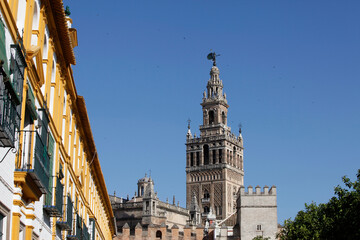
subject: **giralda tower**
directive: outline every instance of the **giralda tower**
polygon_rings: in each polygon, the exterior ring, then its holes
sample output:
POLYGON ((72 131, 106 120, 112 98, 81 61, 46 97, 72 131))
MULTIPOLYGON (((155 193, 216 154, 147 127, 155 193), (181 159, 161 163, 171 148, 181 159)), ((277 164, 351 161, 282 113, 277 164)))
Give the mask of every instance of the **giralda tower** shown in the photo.
MULTIPOLYGON (((210 78, 207 83, 207 89, 204 93, 201 105, 203 113, 203 125, 200 126, 200 137, 193 136, 190 130, 190 125, 189 123, 186 139, 186 177, 187 199, 187 207, 189 208, 192 197, 195 195, 202 213, 203 221, 211 210, 215 214, 217 219, 225 219, 236 211, 236 203, 237 193, 240 187, 244 182, 243 157, 243 141, 240 128, 237 136, 231 132, 231 128, 227 124, 228 105, 226 95, 223 91, 223 84, 219 77, 219 71, 215 60, 216 54, 212 53, 214 63, 210 72, 210 78)), ((228 224, 232 224, 231 217, 228 222, 228 224)))

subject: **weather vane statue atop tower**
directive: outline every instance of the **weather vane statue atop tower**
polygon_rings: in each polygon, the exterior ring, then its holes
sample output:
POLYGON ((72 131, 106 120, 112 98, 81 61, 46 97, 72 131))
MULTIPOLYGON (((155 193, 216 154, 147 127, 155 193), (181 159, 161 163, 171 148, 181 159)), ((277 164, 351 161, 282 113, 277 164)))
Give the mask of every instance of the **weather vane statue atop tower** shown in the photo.
POLYGON ((211 52, 207 55, 207 59, 210 60, 214 61, 213 62, 213 66, 216 66, 216 57, 221 55, 219 54, 214 53, 216 52, 211 52))

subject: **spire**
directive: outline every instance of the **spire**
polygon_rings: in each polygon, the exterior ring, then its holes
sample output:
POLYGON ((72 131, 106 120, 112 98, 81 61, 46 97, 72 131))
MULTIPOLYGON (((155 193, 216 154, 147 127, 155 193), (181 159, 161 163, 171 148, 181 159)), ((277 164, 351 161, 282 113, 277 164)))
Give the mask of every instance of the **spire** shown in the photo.
POLYGON ((219 68, 215 65, 213 65, 210 71, 210 79, 208 80, 206 88, 208 90, 204 92, 203 97, 203 103, 212 102, 212 103, 217 102, 223 102, 224 105, 227 105, 226 94, 223 93, 223 85, 222 81, 219 76, 220 74, 219 68))
POLYGON ((200 207, 199 207, 195 193, 194 193, 191 200, 190 208, 190 212, 200 212, 200 207))
POLYGON ((186 137, 187 135, 187 139, 192 139, 192 134, 190 128, 190 124, 191 120, 189 118, 188 121, 188 129, 186 137))
POLYGON ((238 140, 240 141, 241 147, 242 145, 242 138, 243 140, 242 133, 242 126, 243 125, 239 124, 239 131, 238 140))

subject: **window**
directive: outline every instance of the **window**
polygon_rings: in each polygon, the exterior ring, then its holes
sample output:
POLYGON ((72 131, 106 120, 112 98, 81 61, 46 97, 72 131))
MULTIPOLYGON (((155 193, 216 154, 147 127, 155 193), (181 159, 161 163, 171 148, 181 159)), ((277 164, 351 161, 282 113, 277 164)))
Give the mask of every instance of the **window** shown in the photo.
POLYGON ((3 224, 4 226, 3 221, 5 217, 1 212, 0 214, 0 240, 4 239, 3 238, 4 232, 3 234, 4 231, 3 224))
POLYGON ((261 231, 262 228, 261 225, 257 225, 257 231, 261 231))
POLYGON ((214 111, 210 110, 212 111, 209 111, 209 124, 214 124, 214 111))
POLYGON ((200 153, 198 152, 196 152, 196 165, 199 166, 200 166, 200 153))
POLYGON ((233 160, 232 164, 234 165, 238 165, 235 163, 237 162, 236 153, 236 148, 234 145, 233 152, 233 160))
POLYGON ((204 194, 204 199, 209 199, 210 197, 210 195, 208 191, 205 191, 204 194))
POLYGON ((222 163, 222 149, 219 149, 219 163, 222 163))
POLYGON ((216 150, 213 150, 212 153, 213 157, 212 155, 213 159, 213 164, 217 163, 216 162, 216 150))
POLYGON ((158 239, 162 239, 162 233, 159 229, 156 233, 156 238, 158 239))
POLYGON ((25 225, 22 223, 20 223, 19 238, 19 240, 25 240, 25 225))
POLYGON ((194 154, 192 151, 190 154, 190 166, 194 166, 194 154))
POLYGON ((208 165, 209 163, 209 147, 208 145, 204 145, 203 149, 204 155, 204 165, 208 165))
POLYGON ((205 206, 204 209, 204 213, 209 213, 210 211, 208 206, 205 206))
POLYGON ((19 129, 20 123, 21 105, 23 89, 24 69, 26 67, 26 63, 19 45, 11 45, 11 53, 9 58, 7 54, 5 44, 5 35, 3 23, 0 20, 0 61, 4 63, 0 68, 0 128, 2 133, 3 131, 5 136, 0 139, 0 146, 7 147, 14 147, 15 135, 16 129, 19 129))

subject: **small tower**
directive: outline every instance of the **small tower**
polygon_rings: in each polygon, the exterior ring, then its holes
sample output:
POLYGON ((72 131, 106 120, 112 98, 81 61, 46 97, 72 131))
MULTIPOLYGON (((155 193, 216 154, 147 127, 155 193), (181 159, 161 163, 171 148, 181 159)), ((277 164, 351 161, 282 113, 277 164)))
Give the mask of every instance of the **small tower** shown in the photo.
POLYGON ((238 136, 231 132, 231 128, 227 124, 228 106, 226 95, 223 91, 223 83, 219 76, 219 71, 214 58, 215 54, 214 52, 211 59, 215 62, 210 71, 210 78, 207 83, 206 90, 203 95, 202 102, 203 123, 200 127, 200 138, 190 138, 188 133, 186 140, 186 164, 187 208, 189 209, 191 205, 193 195, 195 195, 202 214, 203 224, 211 209, 218 220, 226 218, 236 211, 236 194, 244 182, 243 159, 243 140, 241 134, 238 136))
POLYGON ((192 225, 195 226, 196 226, 201 223, 201 211, 199 207, 197 199, 195 195, 193 195, 189 209, 190 215, 190 220, 192 225))
POLYGON ((145 172, 145 177, 138 180, 138 184, 137 182, 138 188, 138 197, 143 197, 145 192, 146 187, 149 183, 149 178, 148 178, 146 173, 145 172))
POLYGON ((145 191, 143 197, 143 203, 144 201, 143 208, 143 216, 152 216, 156 215, 156 208, 157 202, 156 195, 154 189, 154 183, 152 179, 150 177, 146 186, 145 191))

